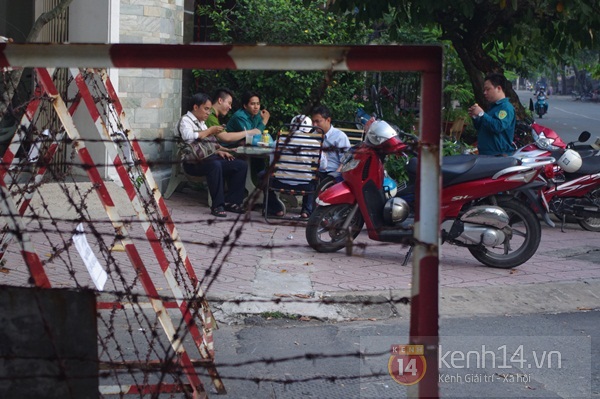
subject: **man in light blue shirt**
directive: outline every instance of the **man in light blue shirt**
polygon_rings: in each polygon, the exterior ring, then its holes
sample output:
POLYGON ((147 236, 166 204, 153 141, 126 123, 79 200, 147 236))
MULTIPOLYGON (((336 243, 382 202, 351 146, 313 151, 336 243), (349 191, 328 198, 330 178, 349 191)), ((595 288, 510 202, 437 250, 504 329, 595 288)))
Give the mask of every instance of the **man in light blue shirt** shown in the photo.
POLYGON ((323 144, 323 153, 327 158, 327 164, 326 168, 320 169, 321 179, 330 174, 335 176, 337 181, 341 181, 341 176, 339 172, 341 165, 342 156, 351 147, 350 142, 346 134, 340 130, 332 126, 331 121, 331 114, 327 107, 321 105, 314 108, 311 112, 311 116, 313 125, 321 129, 325 132, 325 138, 323 144))

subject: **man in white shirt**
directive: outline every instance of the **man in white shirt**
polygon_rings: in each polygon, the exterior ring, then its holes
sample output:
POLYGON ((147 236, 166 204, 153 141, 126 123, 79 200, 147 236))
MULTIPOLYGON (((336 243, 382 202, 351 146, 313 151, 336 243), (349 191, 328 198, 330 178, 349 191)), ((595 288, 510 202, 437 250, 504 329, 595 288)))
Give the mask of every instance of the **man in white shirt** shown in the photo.
POLYGON ((192 95, 189 111, 182 116, 178 124, 177 130, 182 140, 190 144, 196 142, 198 148, 202 149, 203 153, 200 160, 189 155, 183 160, 183 168, 187 174, 198 176, 205 175, 212 200, 211 214, 218 217, 226 217, 226 211, 237 213, 245 213, 242 207, 247 169, 247 162, 237 159, 226 149, 219 145, 215 137, 225 129, 220 125, 207 127, 205 123, 211 112, 212 104, 210 97, 202 93, 192 95), (224 194, 224 184, 227 180, 228 191, 224 194))
POLYGON ((325 106, 321 105, 312 109, 311 116, 313 125, 321 129, 325 132, 325 139, 323 145, 323 153, 327 158, 327 166, 320 169, 321 178, 331 175, 335 177, 337 181, 341 181, 341 177, 340 172, 342 156, 351 146, 350 142, 346 134, 340 130, 332 126, 330 110, 325 106))

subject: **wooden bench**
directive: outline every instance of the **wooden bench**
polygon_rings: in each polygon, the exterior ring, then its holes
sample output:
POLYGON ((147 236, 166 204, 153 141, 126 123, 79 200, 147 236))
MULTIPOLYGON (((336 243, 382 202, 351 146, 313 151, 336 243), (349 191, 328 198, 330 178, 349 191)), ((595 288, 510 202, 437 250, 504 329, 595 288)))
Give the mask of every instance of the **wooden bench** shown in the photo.
POLYGON ((351 146, 362 143, 364 137, 364 133, 363 129, 357 129, 357 123, 352 121, 340 120, 331 120, 334 127, 344 132, 348 136, 351 146))
POLYGON ((363 130, 359 129, 349 128, 337 128, 342 131, 347 135, 351 145, 352 146, 359 144, 363 141, 363 130))

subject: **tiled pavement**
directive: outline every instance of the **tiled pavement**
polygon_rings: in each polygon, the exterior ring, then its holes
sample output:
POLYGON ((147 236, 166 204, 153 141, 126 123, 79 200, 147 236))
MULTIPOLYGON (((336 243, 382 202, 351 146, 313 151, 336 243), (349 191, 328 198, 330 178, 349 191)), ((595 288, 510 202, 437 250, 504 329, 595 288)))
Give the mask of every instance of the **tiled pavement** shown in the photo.
MULTIPOLYGON (((210 276, 205 279, 204 287, 211 298, 228 298, 244 296, 265 297, 300 294, 317 295, 359 295, 370 293, 409 292, 411 281, 411 264, 401 266, 407 247, 371 242, 363 231, 355 242, 365 245, 356 249, 351 257, 342 252, 330 254, 317 253, 307 246, 304 236, 304 225, 266 224, 259 211, 253 211, 245 217, 231 214, 223 219, 212 217, 202 199, 203 193, 187 189, 175 194, 166 201, 196 272, 200 276, 210 269, 210 276), (229 236, 229 242, 222 246, 224 236, 229 236)), ((450 289, 482 289, 493 287, 517 287, 526 288, 532 285, 600 281, 600 233, 588 232, 573 224, 568 224, 565 232, 544 226, 540 248, 531 260, 513 270, 495 269, 483 266, 474 259, 466 249, 447 245, 442 245, 440 259, 440 285, 442 293, 450 289)), ((54 286, 73 286, 75 280, 79 286, 89 286, 91 282, 78 256, 71 248, 50 259, 55 249, 68 241, 72 224, 65 223, 63 233, 54 232, 33 234, 34 243, 41 257, 47 261, 46 269, 54 286)), ((127 208, 127 198, 120 198, 119 212, 133 221, 127 225, 139 248, 143 259, 159 290, 168 290, 153 254, 143 237, 143 232, 127 208)), ((0 284, 27 285, 28 273, 14 243, 6 256, 7 262, 0 276, 0 284)), ((92 194, 89 198, 90 215, 98 219, 97 227, 109 247, 113 242, 113 230, 92 194)), ((136 288, 135 275, 124 253, 112 251, 113 259, 107 258, 102 264, 108 263, 120 268, 120 274, 136 288)), ((47 198, 54 198, 50 206, 54 219, 69 212, 51 187, 47 198)), ((122 281, 109 282, 106 290, 117 290, 122 281)), ((98 249, 100 241, 88 236, 93 248, 98 249)))
MULTIPOLYGON (((407 248, 399 245, 377 243, 369 240, 364 231, 355 242, 366 246, 355 250, 352 256, 348 256, 342 251, 331 254, 316 253, 306 244, 303 225, 290 226, 265 223, 259 212, 253 211, 248 222, 243 224, 243 232, 239 241, 243 248, 236 248, 233 255, 224 262, 222 273, 226 278, 218 278, 212 289, 216 291, 236 293, 245 292, 254 278, 257 269, 263 269, 282 274, 304 274, 309 276, 314 291, 353 291, 403 289, 410 287, 411 275, 411 262, 406 266, 401 266, 407 248)), ((473 258, 466 249, 444 244, 441 249, 440 262, 441 270, 441 287, 464 287, 523 284, 546 282, 559 282, 592 278, 600 278, 600 234, 585 231, 575 224, 567 224, 564 234, 557 228, 544 227, 540 248, 531 260, 513 270, 494 269, 486 267, 473 258)), ((168 203, 172 207, 174 220, 184 220, 192 215, 199 220, 214 220, 203 206, 198 206, 188 190, 186 193, 176 193, 168 203)), ((230 215, 224 220, 216 220, 210 229, 222 232, 211 236, 217 238, 230 228, 237 215, 230 215)), ((178 226, 182 236, 191 240, 202 235, 201 230, 192 224, 178 226)), ((189 244, 188 249, 194 259, 202 258, 203 249, 189 244)), ((204 255, 204 260, 209 258, 215 251, 210 251, 209 256, 204 255)))

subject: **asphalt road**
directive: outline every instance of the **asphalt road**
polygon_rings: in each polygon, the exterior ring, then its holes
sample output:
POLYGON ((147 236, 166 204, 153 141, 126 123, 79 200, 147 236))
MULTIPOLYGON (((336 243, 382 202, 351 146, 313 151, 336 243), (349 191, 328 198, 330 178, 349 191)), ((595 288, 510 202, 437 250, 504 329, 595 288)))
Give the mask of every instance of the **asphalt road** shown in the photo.
MULTIPOLYGON (((223 398, 329 398, 333 399, 366 398, 402 398, 407 396, 406 387, 395 382, 388 373, 391 345, 407 343, 408 319, 391 319, 383 321, 361 321, 341 323, 302 322, 279 319, 268 321, 256 317, 248 320, 248 325, 222 326, 215 336, 219 346, 216 362, 228 392, 223 398)), ((442 319, 440 329, 442 351, 447 354, 440 363, 439 386, 442 398, 600 398, 600 348, 599 339, 600 311, 581 311, 576 313, 511 315, 484 317, 459 317, 442 319), (492 367, 489 356, 487 365, 472 361, 470 365, 460 361, 460 353, 481 351, 482 344, 495 355, 496 367, 492 367)))
MULTIPOLYGON (((576 140, 581 132, 586 130, 590 132, 592 136, 591 141, 600 136, 600 103, 575 101, 569 96, 549 96, 547 100, 549 106, 548 113, 541 118, 536 118, 537 123, 555 130, 565 142, 576 140)), ((535 100, 531 91, 518 90, 517 93, 522 103, 525 107, 529 107, 529 99, 535 100)))

